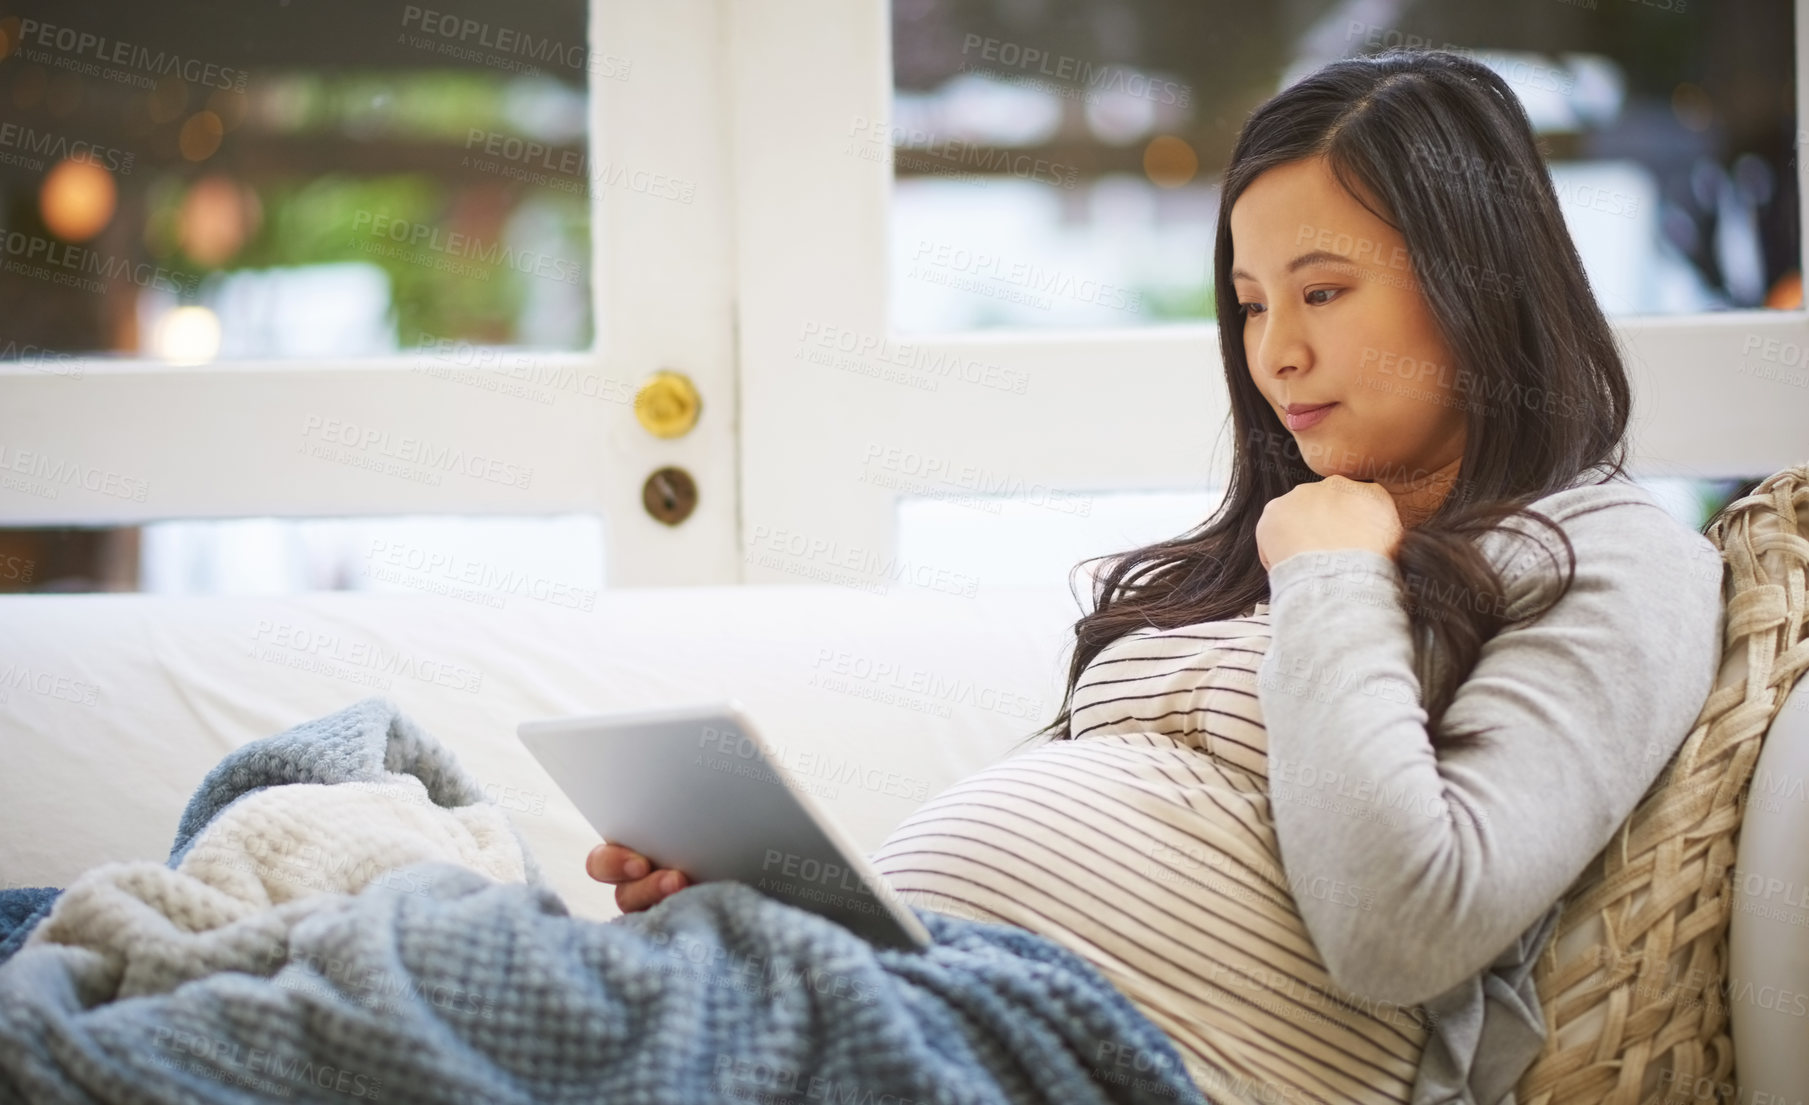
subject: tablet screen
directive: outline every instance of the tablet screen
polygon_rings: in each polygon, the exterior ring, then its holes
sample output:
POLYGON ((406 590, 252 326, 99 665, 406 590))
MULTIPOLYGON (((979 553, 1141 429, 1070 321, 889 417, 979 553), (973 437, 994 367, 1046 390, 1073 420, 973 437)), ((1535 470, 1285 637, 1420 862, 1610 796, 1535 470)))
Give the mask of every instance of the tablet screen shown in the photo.
POLYGON ((744 882, 779 901, 825 916, 881 946, 920 948, 930 945, 929 933, 822 808, 797 785, 736 703, 731 702, 676 710, 638 711, 522 724, 519 736, 582 814, 606 841, 623 844, 643 854, 658 867, 677 868, 695 882, 729 879, 744 882))

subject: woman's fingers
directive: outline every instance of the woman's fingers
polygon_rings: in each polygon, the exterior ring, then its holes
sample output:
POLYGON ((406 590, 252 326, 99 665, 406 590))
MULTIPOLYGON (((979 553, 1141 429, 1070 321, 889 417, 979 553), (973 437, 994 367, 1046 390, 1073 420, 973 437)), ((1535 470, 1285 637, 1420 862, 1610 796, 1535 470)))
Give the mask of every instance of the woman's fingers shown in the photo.
POLYGON ((654 870, 647 858, 624 846, 606 843, 593 848, 586 858, 586 872, 594 879, 616 885, 616 901, 619 909, 626 913, 650 908, 669 895, 690 885, 688 878, 680 871, 670 869, 654 870))
POLYGON ((625 913, 649 909, 671 894, 689 885, 688 880, 680 871, 664 869, 637 880, 618 885, 615 896, 618 907, 625 913))
POLYGON ((623 845, 607 843, 596 846, 587 856, 586 865, 587 873, 594 879, 605 882, 618 883, 640 878, 650 873, 651 865, 645 857, 623 845))

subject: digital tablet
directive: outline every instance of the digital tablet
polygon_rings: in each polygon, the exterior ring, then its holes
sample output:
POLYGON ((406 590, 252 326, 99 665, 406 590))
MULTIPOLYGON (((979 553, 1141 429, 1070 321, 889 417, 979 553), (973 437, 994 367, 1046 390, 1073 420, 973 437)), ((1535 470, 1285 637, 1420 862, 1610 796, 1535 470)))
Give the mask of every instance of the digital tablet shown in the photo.
POLYGON ((831 919, 879 946, 922 950, 933 943, 928 931, 814 799, 799 786, 757 731, 738 700, 685 708, 629 711, 562 719, 523 722, 517 729, 520 739, 606 842, 622 844, 646 856, 656 867, 680 869, 694 882, 733 880, 747 883, 771 897, 831 919))

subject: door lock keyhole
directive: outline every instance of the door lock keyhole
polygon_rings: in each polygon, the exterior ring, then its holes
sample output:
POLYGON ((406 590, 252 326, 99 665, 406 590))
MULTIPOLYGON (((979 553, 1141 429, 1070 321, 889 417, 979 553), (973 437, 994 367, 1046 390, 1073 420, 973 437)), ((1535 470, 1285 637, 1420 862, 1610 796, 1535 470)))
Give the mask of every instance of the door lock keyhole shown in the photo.
POLYGON ((694 480, 685 469, 674 466, 659 468, 649 475, 643 485, 643 505, 649 515, 668 525, 678 525, 691 515, 697 503, 697 488, 694 480))

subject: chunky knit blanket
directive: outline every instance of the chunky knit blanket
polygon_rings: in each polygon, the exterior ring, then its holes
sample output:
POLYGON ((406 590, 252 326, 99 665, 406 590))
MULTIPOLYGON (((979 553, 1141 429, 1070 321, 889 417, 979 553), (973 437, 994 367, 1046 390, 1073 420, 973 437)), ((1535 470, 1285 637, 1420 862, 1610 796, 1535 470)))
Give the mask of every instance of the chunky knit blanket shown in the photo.
POLYGON ((924 952, 877 948, 834 923, 733 882, 696 884, 649 910, 602 923, 570 916, 503 815, 440 745, 383 699, 373 699, 234 751, 204 781, 187 807, 168 863, 122 862, 92 868, 59 894, 0 895, 0 981, 0 1101, 59 1102, 605 1102, 611 1105, 730 1101, 910 1105, 917 1102, 1205 1102, 1167 1038, 1082 958, 1028 931, 916 909, 936 943, 924 952))

